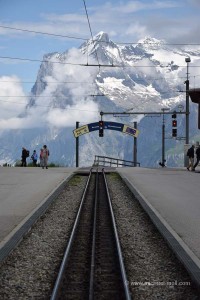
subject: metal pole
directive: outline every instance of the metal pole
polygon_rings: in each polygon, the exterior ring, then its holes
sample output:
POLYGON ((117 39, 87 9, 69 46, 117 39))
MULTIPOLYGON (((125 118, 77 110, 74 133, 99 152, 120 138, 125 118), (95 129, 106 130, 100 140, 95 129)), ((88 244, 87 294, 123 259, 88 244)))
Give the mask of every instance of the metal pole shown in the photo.
MULTIPOLYGON (((76 137, 76 167, 79 167, 79 137, 76 137)), ((76 122, 76 129, 80 128, 79 127, 79 122, 76 122)))
POLYGON ((163 114, 162 130, 162 159, 160 164, 159 162, 160 166, 165 167, 165 161, 166 163, 165 156, 165 115, 167 110, 168 112, 169 108, 163 108, 161 109, 163 114))
POLYGON ((188 73, 189 67, 189 62, 187 62, 187 79, 185 83, 186 83, 186 144, 189 144, 189 71, 188 73))
MULTIPOLYGON (((185 108, 186 112, 186 126, 185 130, 186 140, 185 139, 186 146, 188 145, 189 145, 189 62, 191 62, 190 57, 186 57, 188 58, 185 58, 185 62, 187 63, 187 71, 186 76, 187 74, 187 80, 185 81, 186 87, 186 110, 185 108)), ((186 167, 188 164, 188 157, 186 155, 186 151, 184 154, 184 166, 186 167)), ((188 148, 186 147, 184 147, 186 148, 188 148)))
POLYGON ((166 166, 165 165, 165 126, 164 119, 164 115, 163 113, 163 117, 162 132, 162 167, 166 166))
MULTIPOLYGON (((134 147, 133 152, 134 156, 133 154, 134 167, 138 166, 137 165, 137 139, 138 138, 134 137, 134 147)), ((137 129, 137 122, 134 122, 134 128, 137 129)))
POLYGON ((198 129, 200 129, 200 103, 198 103, 198 129))

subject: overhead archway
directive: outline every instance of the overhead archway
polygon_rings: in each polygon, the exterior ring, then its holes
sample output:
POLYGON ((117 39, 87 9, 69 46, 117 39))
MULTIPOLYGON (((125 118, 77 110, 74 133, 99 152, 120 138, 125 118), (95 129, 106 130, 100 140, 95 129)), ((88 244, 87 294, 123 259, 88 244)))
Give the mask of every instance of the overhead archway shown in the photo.
MULTIPOLYGON (((106 121, 103 121, 104 124, 103 129, 106 130, 113 130, 122 132, 122 133, 130 135, 136 138, 137 136, 138 138, 139 130, 122 123, 106 121)), ((90 133, 90 132, 94 131, 99 130, 99 122, 94 122, 96 123, 92 123, 84 125, 74 130, 73 129, 74 137, 76 138, 84 134, 90 133)))
MULTIPOLYGON (((118 131, 131 136, 134 137, 135 142, 134 145, 135 152, 134 153, 135 156, 133 157, 136 157, 135 151, 136 153, 136 138, 138 137, 139 131, 138 129, 131 127, 128 125, 121 123, 106 121, 100 121, 103 122, 103 130, 113 130, 118 131)), ((74 136, 76 139, 76 167, 80 166, 79 165, 79 136, 95 131, 99 130, 100 128, 100 122, 94 122, 96 123, 92 123, 84 125, 80 127, 78 127, 74 130, 73 131, 74 136)), ((80 122, 77 122, 77 127, 79 123, 80 122)), ((103 134, 99 136, 101 137, 104 135, 103 134)))

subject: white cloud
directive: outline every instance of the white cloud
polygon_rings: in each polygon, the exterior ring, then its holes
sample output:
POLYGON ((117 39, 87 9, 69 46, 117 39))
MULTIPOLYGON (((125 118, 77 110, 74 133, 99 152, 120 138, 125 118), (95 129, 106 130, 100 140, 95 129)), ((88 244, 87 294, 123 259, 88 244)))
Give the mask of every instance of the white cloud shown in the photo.
POLYGON ((5 119, 0 119, 0 127, 1 131, 3 129, 22 129, 26 128, 23 126, 25 125, 24 122, 24 118, 21 119, 17 117, 11 117, 13 118, 5 119))
POLYGON ((1 119, 8 119, 16 116, 23 112, 28 102, 27 103, 27 98, 23 91, 20 80, 15 76, 3 76, 1 77, 0 78, 0 103, 1 119))
POLYGON ((146 27, 147 26, 142 26, 142 24, 140 24, 137 22, 130 24, 126 30, 125 33, 126 37, 128 35, 136 36, 139 38, 137 39, 143 38, 148 35, 148 31, 146 27))
MULTIPOLYGON (((98 106, 90 95, 96 93, 95 86, 90 85, 95 79, 99 68, 89 67, 84 68, 78 65, 62 64, 52 64, 52 76, 45 77, 47 84, 45 90, 35 99, 35 105, 29 108, 24 116, 18 117, 20 113, 25 112, 25 108, 27 104, 27 99, 22 98, 12 97, 13 96, 19 95, 23 96, 24 94, 19 81, 16 77, 12 77, 13 82, 11 82, 11 78, 3 77, 4 82, 0 86, 0 96, 7 94, 6 101, 4 97, 0 104, 1 106, 1 114, 0 127, 1 129, 32 128, 43 127, 47 126, 62 127, 74 126, 76 121, 86 122, 87 123, 96 120, 98 115, 98 106), (23 101, 23 105, 18 104, 22 102, 21 98, 23 101), (8 84, 4 81, 9 81, 8 84)), ((81 63, 85 60, 85 56, 77 49, 73 48, 69 52, 64 61, 76 64, 81 63)), ((56 62, 56 56, 52 56, 52 61, 56 62)))
POLYGON ((85 123, 85 124, 96 121, 99 114, 97 111, 97 107, 95 103, 91 100, 84 101, 82 101, 73 106, 70 106, 69 109, 63 109, 65 110, 58 109, 54 109, 49 111, 47 115, 47 122, 51 125, 55 127, 66 127, 75 126, 75 122, 77 121, 81 121, 81 123, 85 123))
MULTIPOLYGON (((191 55, 191 62, 189 64, 189 74, 190 88, 200 88, 200 59, 196 58, 198 57, 192 57, 191 55)), ((179 75, 183 82, 186 80, 186 70, 184 67, 181 71, 180 69, 179 75)), ((185 58, 184 59, 185 61, 185 58)))
MULTIPOLYGON (((89 95, 97 93, 91 84, 95 79, 99 69, 92 67, 83 67, 78 65, 54 64, 53 67, 53 77, 48 79, 49 83, 47 87, 42 95, 46 94, 53 95, 55 91, 57 95, 59 91, 60 98, 54 100, 54 104, 57 103, 60 105, 60 99, 63 105, 66 109, 54 109, 49 111, 47 115, 47 122, 52 125, 60 127, 73 126, 75 121, 89 122, 95 118, 96 118, 98 110, 98 106, 89 95), (57 81, 57 84, 50 85, 50 81, 57 81), (66 82, 66 84, 60 85, 60 82, 66 82), (68 95, 66 99, 66 91, 68 95)), ((69 50, 65 62, 68 62, 76 64, 85 62, 86 57, 77 49, 74 48, 69 50)), ((52 101, 48 102, 51 106, 52 101)), ((55 61, 54 57, 51 59, 55 61)))
POLYGON ((179 7, 181 4, 176 1, 155 1, 149 2, 151 1, 145 2, 147 3, 140 1, 127 1, 127 3, 121 2, 123 3, 118 4, 116 3, 114 7, 113 5, 113 10, 122 13, 129 14, 141 11, 162 9, 169 8, 179 7))

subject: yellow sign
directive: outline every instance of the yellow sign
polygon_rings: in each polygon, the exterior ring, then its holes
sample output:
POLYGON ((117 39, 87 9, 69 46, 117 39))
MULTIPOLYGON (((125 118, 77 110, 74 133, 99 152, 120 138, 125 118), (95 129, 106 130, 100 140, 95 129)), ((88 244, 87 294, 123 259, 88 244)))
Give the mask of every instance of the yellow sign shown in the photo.
POLYGON ((90 132, 89 131, 88 125, 83 125, 85 126, 82 126, 74 130, 73 131, 75 138, 79 137, 79 136, 90 132))
POLYGON ((133 135, 131 136, 137 137, 139 133, 139 130, 136 129, 132 127, 125 125, 124 124, 122 132, 126 134, 133 135))

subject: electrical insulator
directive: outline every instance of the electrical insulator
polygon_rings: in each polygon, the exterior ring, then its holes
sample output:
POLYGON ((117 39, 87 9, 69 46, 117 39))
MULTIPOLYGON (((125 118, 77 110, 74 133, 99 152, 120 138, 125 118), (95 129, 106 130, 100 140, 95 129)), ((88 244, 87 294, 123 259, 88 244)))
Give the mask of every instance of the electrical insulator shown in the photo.
POLYGON ((173 115, 172 113, 172 117, 174 120, 177 116, 175 112, 173 115))

